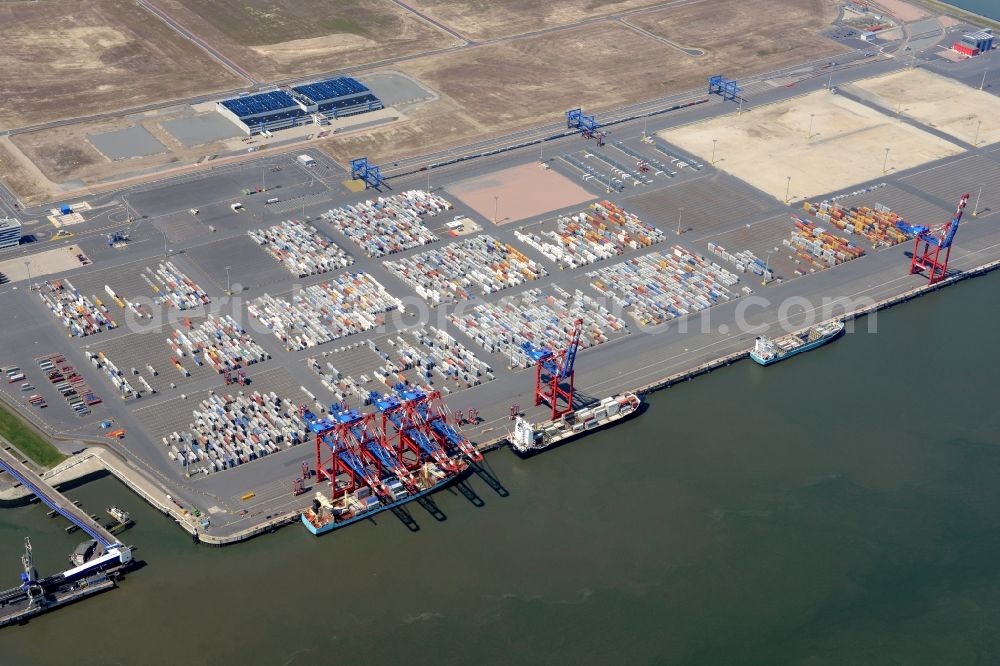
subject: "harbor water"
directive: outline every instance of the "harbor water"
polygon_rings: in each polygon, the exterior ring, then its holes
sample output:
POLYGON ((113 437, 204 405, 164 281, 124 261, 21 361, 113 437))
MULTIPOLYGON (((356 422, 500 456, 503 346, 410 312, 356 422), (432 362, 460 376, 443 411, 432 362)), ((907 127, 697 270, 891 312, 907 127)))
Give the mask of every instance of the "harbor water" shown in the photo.
MULTIPOLYGON (((923 297, 879 314, 877 335, 859 332, 770 368, 746 361, 651 396, 649 411, 632 420, 523 462, 507 450, 488 455, 489 468, 507 492, 498 494, 477 476, 468 481, 475 498, 445 490, 432 496, 444 520, 418 505, 408 510, 420 530, 412 532, 392 513, 316 539, 299 524, 228 549, 200 546, 109 477, 69 491, 92 514, 113 503, 129 511, 138 524, 124 535, 146 567, 129 575, 121 588, 0 632, 0 653, 4 664, 523 664, 983 664, 1000 662, 1000 419, 996 353, 998 272, 923 297)), ((66 567, 66 556, 79 541, 38 505, 0 511, 0 588, 17 584, 22 536, 30 533, 39 567, 46 574, 66 567)))
POLYGON ((1000 21, 1000 9, 995 0, 948 0, 947 4, 949 4, 955 7, 979 14, 981 16, 995 20, 1000 21))

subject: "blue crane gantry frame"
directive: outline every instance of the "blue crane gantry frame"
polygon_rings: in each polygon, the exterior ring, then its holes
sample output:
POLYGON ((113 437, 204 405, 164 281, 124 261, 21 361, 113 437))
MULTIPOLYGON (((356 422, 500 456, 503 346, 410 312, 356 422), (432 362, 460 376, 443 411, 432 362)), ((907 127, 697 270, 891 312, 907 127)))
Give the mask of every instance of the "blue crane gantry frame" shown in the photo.
POLYGON ((585 139, 596 138, 599 147, 604 145, 605 133, 598 130, 601 126, 593 115, 585 115, 580 108, 577 108, 566 111, 566 118, 567 128, 578 130, 585 139))
POLYGON ((738 101, 739 94, 742 90, 737 84, 737 80, 729 80, 721 75, 716 75, 709 78, 708 83, 708 94, 719 94, 726 101, 738 101))
POLYGON ((381 174, 380 167, 369 163, 367 157, 353 159, 351 162, 351 178, 354 180, 360 180, 364 181, 366 189, 371 188, 377 189, 384 184, 384 178, 381 174))

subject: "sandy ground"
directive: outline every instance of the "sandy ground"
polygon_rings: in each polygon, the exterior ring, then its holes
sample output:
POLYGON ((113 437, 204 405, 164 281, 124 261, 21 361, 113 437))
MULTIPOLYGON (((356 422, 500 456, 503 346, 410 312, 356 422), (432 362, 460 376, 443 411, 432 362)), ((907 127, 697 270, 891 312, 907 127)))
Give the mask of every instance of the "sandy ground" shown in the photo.
POLYGON ((901 170, 964 151, 961 147, 894 119, 864 105, 824 91, 818 91, 801 97, 758 108, 738 116, 733 114, 659 133, 662 138, 708 161, 712 157, 713 140, 717 140, 716 166, 779 199, 785 199, 787 177, 791 175, 790 198, 796 199, 838 190, 882 175, 886 147, 890 148, 887 170, 901 170), (812 139, 808 138, 810 115, 814 115, 812 139))
POLYGON ((869 0, 868 4, 876 8, 881 7, 886 12, 905 23, 923 19, 931 14, 919 7, 901 0, 877 0, 873 1, 869 0))
MULTIPOLYGON (((39 252, 30 256, 30 272, 33 280, 56 273, 64 272, 82 266, 77 257, 82 251, 77 245, 72 245, 39 252)), ((0 272, 7 276, 12 282, 26 279, 28 270, 25 265, 23 256, 5 261, 0 261, 0 272)))
POLYGON ((699 71, 711 70, 733 77, 775 69, 785 64, 812 60, 848 50, 831 40, 816 37, 816 33, 826 28, 837 16, 837 2, 833 0, 772 0, 766 4, 766 20, 762 15, 762 7, 757 3, 740 0, 700 0, 692 3, 630 17, 629 22, 685 47, 701 49, 706 53, 697 59, 699 71))
MULTIPOLYGON (((0 172, 8 186, 25 204, 37 203, 65 197, 69 193, 78 196, 125 184, 165 177, 171 171, 196 169, 199 163, 215 165, 234 160, 260 158, 264 153, 246 153, 247 146, 266 146, 269 140, 256 137, 251 144, 244 144, 239 137, 187 148, 161 126, 163 122, 186 112, 186 107, 175 107, 159 112, 151 112, 139 117, 120 117, 102 122, 82 123, 0 138, 0 172), (92 146, 86 135, 132 126, 139 123, 169 149, 167 153, 113 161, 108 159, 92 146), (198 162, 209 155, 218 155, 217 159, 207 162, 198 162)), ((374 122, 393 123, 406 121, 407 116, 389 108, 334 121, 328 126, 308 125, 282 132, 279 138, 293 143, 275 148, 281 152, 298 149, 322 131, 332 132, 336 128, 348 135, 351 131, 366 132, 351 128, 374 122)))
POLYGON ((903 114, 957 138, 970 145, 975 141, 978 127, 978 142, 982 145, 1000 141, 1000 98, 985 92, 921 69, 913 69, 867 80, 845 87, 846 90, 860 90, 865 97, 892 111, 902 108, 903 114))
MULTIPOLYGON (((830 17, 826 0, 805 0, 807 5, 784 12, 765 27, 736 0, 694 0, 688 3, 642 15, 666 30, 677 21, 695 26, 684 39, 700 33, 697 45, 716 45, 705 57, 695 58, 618 22, 600 20, 597 24, 407 60, 391 66, 441 94, 441 99, 416 106, 408 120, 354 134, 333 136, 320 146, 341 162, 363 153, 378 163, 483 139, 560 119, 562 110, 579 105, 593 112, 700 87, 707 76, 717 73, 717 57, 732 57, 727 73, 737 77, 841 50, 841 46, 813 35, 830 17), (784 47, 776 50, 747 51, 746 40, 748 32, 784 47), (581 63, 600 63, 600 67, 581 67, 581 63)), ((86 140, 86 135, 128 126, 137 119, 120 117, 106 122, 76 125, 16 136, 16 146, 35 163, 44 178, 71 188, 98 183, 104 184, 140 172, 191 164, 206 155, 225 153, 226 145, 214 143, 187 150, 159 127, 159 122, 176 116, 169 109, 142 117, 141 124, 170 149, 163 155, 108 162, 86 140)), ((60 187, 48 187, 40 194, 39 172, 15 168, 7 178, 22 199, 50 198, 60 187)), ((309 41, 311 32, 293 32, 294 21, 272 35, 281 41, 263 45, 275 49, 294 33, 309 41)), ((162 0, 158 3, 182 11, 181 3, 196 5, 204 0, 162 0)), ((199 35, 210 38, 211 24, 199 21, 199 35)), ((0 164, 12 162, 0 144, 0 164)), ((260 35, 245 33, 240 39, 262 41, 260 35)), ((255 23, 249 22, 238 29, 248 31, 255 23)), ((222 4, 209 6, 212 11, 221 11, 222 4)), ((303 6, 326 5, 317 1, 303 6)), ((350 61, 339 59, 339 67, 350 61)))
POLYGON ((85 2, 0 3, 0 72, 0 130, 36 124, 52 120, 104 112, 165 100, 236 87, 240 80, 134 3, 123 0, 92 0, 85 2))
POLYGON ((0 174, 6 187, 17 195, 23 204, 32 205, 48 200, 56 190, 56 186, 29 160, 21 152, 10 140, 9 136, 0 137, 0 174))
POLYGON ((396 57, 433 51, 459 45, 460 41, 389 0, 156 0, 156 4, 173 18, 261 80, 276 80, 344 69, 396 57))
POLYGON ((644 7, 663 4, 663 0, 561 0, 557 2, 539 2, 535 0, 493 0, 487 3, 480 0, 407 0, 407 4, 415 10, 425 14, 452 28, 469 39, 483 40, 526 33, 574 23, 593 17, 599 17, 644 7))
POLYGON ((570 206, 584 203, 596 199, 594 195, 560 174, 535 162, 498 171, 480 177, 461 181, 447 187, 447 191, 487 219, 493 220, 496 212, 496 224, 508 224, 570 206))
POLYGON ((709 54, 696 58, 617 22, 607 22, 410 60, 393 65, 393 69, 409 74, 443 96, 412 111, 410 123, 351 139, 333 138, 323 148, 340 161, 364 153, 378 163, 467 143, 560 119, 562 110, 580 106, 592 113, 700 87, 725 61, 727 75, 742 76, 843 51, 842 46, 814 35, 833 16, 827 0, 808 0, 805 9, 790 0, 775 0, 788 10, 762 28, 759 17, 736 0, 701 0, 643 16, 658 26, 676 31, 688 45, 711 47, 709 54), (757 39, 769 44, 768 48, 754 48, 757 39), (682 28, 689 21, 693 29, 682 28))

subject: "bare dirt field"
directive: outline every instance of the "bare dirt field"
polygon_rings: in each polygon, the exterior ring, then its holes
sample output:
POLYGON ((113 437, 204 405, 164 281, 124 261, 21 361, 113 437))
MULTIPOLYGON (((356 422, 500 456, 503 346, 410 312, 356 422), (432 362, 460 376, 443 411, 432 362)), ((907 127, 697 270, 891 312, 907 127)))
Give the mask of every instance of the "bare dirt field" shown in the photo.
POLYGON ((85 2, 0 3, 0 91, 0 129, 14 128, 59 119, 103 112, 240 86, 240 80, 133 2, 121 0, 90 0, 85 2))
POLYGON ((879 0, 869 3, 876 8, 881 8, 887 13, 905 23, 915 21, 929 16, 929 13, 919 7, 901 0, 879 0))
POLYGON ((701 68, 733 77, 776 69, 787 64, 811 60, 842 52, 848 49, 830 40, 817 37, 816 33, 827 27, 837 16, 837 2, 833 0, 772 0, 763 7, 758 3, 741 0, 697 0, 691 3, 627 18, 629 22, 685 47, 701 49, 705 54, 697 59, 701 68))
POLYGON ((679 18, 662 23, 675 27, 684 40, 711 49, 704 57, 693 57, 618 22, 603 21, 596 24, 413 59, 392 66, 441 93, 442 99, 421 105, 410 114, 411 122, 371 132, 366 137, 330 139, 325 149, 339 161, 362 153, 383 162, 559 120, 564 109, 581 106, 591 113, 702 87, 707 77, 715 73, 724 59, 728 75, 741 76, 842 51, 843 46, 814 36, 830 17, 827 0, 809 0, 805 9, 790 0, 776 0, 788 15, 776 14, 763 28, 758 13, 745 9, 739 0, 700 0, 647 16, 661 16, 676 12, 679 18), (759 35, 768 47, 752 48, 749 32, 759 35), (683 21, 691 21, 697 30, 682 28, 683 21))
POLYGON ((462 181, 446 187, 448 191, 485 218, 492 220, 496 212, 496 224, 508 224, 573 205, 581 204, 596 198, 593 194, 556 172, 543 168, 540 163, 530 163, 494 172, 480 177, 462 181))
MULTIPOLYGON (((32 280, 56 273, 60 273, 82 266, 77 256, 83 252, 77 245, 70 245, 32 254, 30 258, 30 268, 32 280)), ((23 257, 0 262, 0 272, 7 276, 12 282, 26 279, 28 270, 23 257)))
MULTIPOLYGON (((100 153, 88 139, 88 135, 124 130, 137 124, 130 118, 117 118, 111 120, 71 125, 14 135, 11 140, 32 163, 50 180, 56 183, 71 181, 91 183, 110 177, 138 160, 124 160, 113 162, 100 153)), ((159 166, 179 162, 179 157, 168 153, 142 158, 142 163, 147 166, 159 166)), ((160 131, 156 134, 172 149, 181 145, 175 139, 168 145, 165 134, 160 131)), ((148 120, 143 126, 154 126, 148 120)))
POLYGON ((741 116, 733 114, 661 132, 659 137, 709 161, 716 140, 716 166, 779 199, 784 199, 790 175, 790 198, 812 197, 882 176, 886 147, 890 147, 887 170, 903 170, 943 157, 963 152, 963 148, 883 114, 867 106, 825 91, 818 91, 801 97, 758 108, 741 116), (811 121, 813 136, 808 138, 811 121))
POLYGON ((21 152, 10 143, 10 137, 1 137, 0 142, 0 171, 4 185, 10 190, 15 193, 24 205, 33 205, 47 200, 52 189, 52 185, 37 168, 22 156, 17 153, 21 152))
POLYGON ((458 45, 458 40, 389 0, 157 0, 157 5, 180 23, 262 80, 276 80, 348 68, 401 56, 431 51, 458 45))
POLYGON ((407 4, 415 10, 425 14, 446 25, 472 40, 485 40, 537 31, 570 24, 596 17, 600 17, 645 7, 665 4, 663 0, 562 0, 558 2, 539 2, 535 0, 494 0, 490 3, 479 0, 407 0, 407 4))
POLYGON ((977 140, 981 144, 989 144, 1000 140, 1000 98, 922 69, 912 69, 862 81, 844 88, 873 101, 892 112, 902 110, 903 114, 970 144, 977 140), (958 100, 950 104, 945 100, 958 100))
MULTIPOLYGON (((264 153, 247 154, 247 145, 263 147, 268 139, 254 138, 251 144, 244 144, 239 133, 233 138, 225 138, 187 147, 163 126, 175 121, 193 119, 192 107, 181 105, 139 115, 120 116, 106 120, 72 124, 0 138, 0 178, 26 204, 47 201, 63 197, 68 191, 80 195, 84 189, 92 191, 119 186, 126 181, 154 180, 172 169, 195 169, 202 163, 216 165, 234 160, 260 158, 264 153), (92 136, 129 129, 141 128, 167 149, 159 153, 111 160, 92 145, 92 136)), ((352 132, 366 132, 368 122, 386 123, 405 122, 406 116, 390 108, 333 121, 325 130, 338 129, 347 137, 352 132)), ((296 149, 294 141, 308 142, 321 129, 312 124, 283 132, 283 138, 294 142, 277 148, 281 152, 296 149)))

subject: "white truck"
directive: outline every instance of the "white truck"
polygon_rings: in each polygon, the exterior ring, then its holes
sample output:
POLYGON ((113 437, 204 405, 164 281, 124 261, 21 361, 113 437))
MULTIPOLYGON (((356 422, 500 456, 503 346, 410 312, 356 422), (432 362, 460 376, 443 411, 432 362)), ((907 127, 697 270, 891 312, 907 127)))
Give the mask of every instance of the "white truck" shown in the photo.
POLYGON ((315 166, 316 162, 312 157, 306 154, 302 154, 297 157, 298 162, 304 166, 310 167, 315 166))

